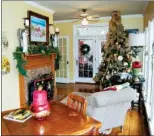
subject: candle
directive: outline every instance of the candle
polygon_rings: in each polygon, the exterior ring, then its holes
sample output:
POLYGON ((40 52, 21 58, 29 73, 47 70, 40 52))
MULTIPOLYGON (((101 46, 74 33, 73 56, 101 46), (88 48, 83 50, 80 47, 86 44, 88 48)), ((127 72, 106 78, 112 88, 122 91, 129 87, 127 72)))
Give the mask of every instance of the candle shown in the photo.
POLYGON ((27 18, 25 21, 25 26, 29 26, 29 20, 27 18))
POLYGON ((59 32, 59 28, 56 28, 56 32, 59 32))

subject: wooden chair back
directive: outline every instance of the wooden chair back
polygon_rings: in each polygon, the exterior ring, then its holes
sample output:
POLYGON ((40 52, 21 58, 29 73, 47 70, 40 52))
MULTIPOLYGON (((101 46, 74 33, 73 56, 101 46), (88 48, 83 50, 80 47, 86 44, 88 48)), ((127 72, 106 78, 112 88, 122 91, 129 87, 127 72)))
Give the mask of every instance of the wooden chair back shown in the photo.
POLYGON ((87 100, 80 96, 74 94, 70 94, 68 95, 67 106, 83 114, 86 114, 87 100))

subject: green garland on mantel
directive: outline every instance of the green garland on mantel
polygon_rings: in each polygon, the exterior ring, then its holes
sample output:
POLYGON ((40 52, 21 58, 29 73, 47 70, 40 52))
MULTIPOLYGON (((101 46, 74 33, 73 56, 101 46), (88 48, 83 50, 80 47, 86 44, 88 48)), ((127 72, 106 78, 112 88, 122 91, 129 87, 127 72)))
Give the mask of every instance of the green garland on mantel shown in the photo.
MULTIPOLYGON (((48 56, 52 53, 55 53, 57 56, 55 62, 55 70, 58 70, 59 68, 59 64, 61 57, 58 47, 53 47, 49 45, 30 45, 28 48, 28 53, 29 55, 34 54, 40 54, 48 56)), ((24 67, 26 64, 27 63, 23 56, 24 56, 23 47, 19 47, 20 46, 16 47, 15 53, 14 51, 13 53, 13 57, 17 62, 17 63, 16 67, 21 75, 26 76, 27 76, 27 73, 24 67)))

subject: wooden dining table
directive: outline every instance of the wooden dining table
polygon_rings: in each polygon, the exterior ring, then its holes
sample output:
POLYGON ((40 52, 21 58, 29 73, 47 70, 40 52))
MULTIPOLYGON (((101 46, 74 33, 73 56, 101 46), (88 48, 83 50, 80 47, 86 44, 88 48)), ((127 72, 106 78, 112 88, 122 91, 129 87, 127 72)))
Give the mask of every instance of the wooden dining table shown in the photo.
POLYGON ((101 127, 102 123, 90 117, 77 112, 76 111, 57 101, 51 103, 51 112, 49 116, 46 119, 42 120, 38 120, 33 117, 22 123, 7 120, 3 119, 3 116, 9 113, 11 111, 2 112, 2 118, 1 116, 2 122, 2 135, 8 134, 9 135, 75 135, 80 135, 85 129, 90 127, 92 126, 96 128, 97 130, 101 127))

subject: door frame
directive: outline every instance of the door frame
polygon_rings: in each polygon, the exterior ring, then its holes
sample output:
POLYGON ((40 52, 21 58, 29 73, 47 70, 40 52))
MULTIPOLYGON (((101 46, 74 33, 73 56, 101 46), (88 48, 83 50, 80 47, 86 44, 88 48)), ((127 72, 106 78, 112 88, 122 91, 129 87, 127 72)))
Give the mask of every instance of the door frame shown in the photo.
MULTIPOLYGON (((73 63, 75 63, 73 65, 74 69, 73 67, 74 71, 74 77, 72 81, 71 79, 71 83, 75 83, 76 81, 76 73, 77 75, 76 66, 76 61, 77 57, 76 59, 76 53, 77 49, 76 42, 77 41, 76 38, 77 40, 76 34, 77 33, 75 33, 77 28, 80 27, 84 27, 82 28, 86 27, 80 24, 75 24, 77 25, 73 25, 73 59, 74 59, 73 63)), ((104 27, 108 26, 109 28, 109 24, 107 23, 98 23, 96 24, 89 24, 86 26, 91 27, 104 27)), ((101 37, 99 36, 80 36, 84 38, 85 37, 101 37)), ((93 81, 92 83, 94 83, 93 81)))
POLYGON ((67 79, 63 80, 65 79, 59 78, 56 77, 56 84, 57 82, 60 83, 69 83, 69 70, 70 72, 69 68, 70 70, 70 66, 69 53, 70 49, 69 48, 70 43, 69 36, 59 36, 59 38, 66 38, 67 40, 66 50, 67 58, 68 63, 69 62, 66 66, 67 72, 67 79))

